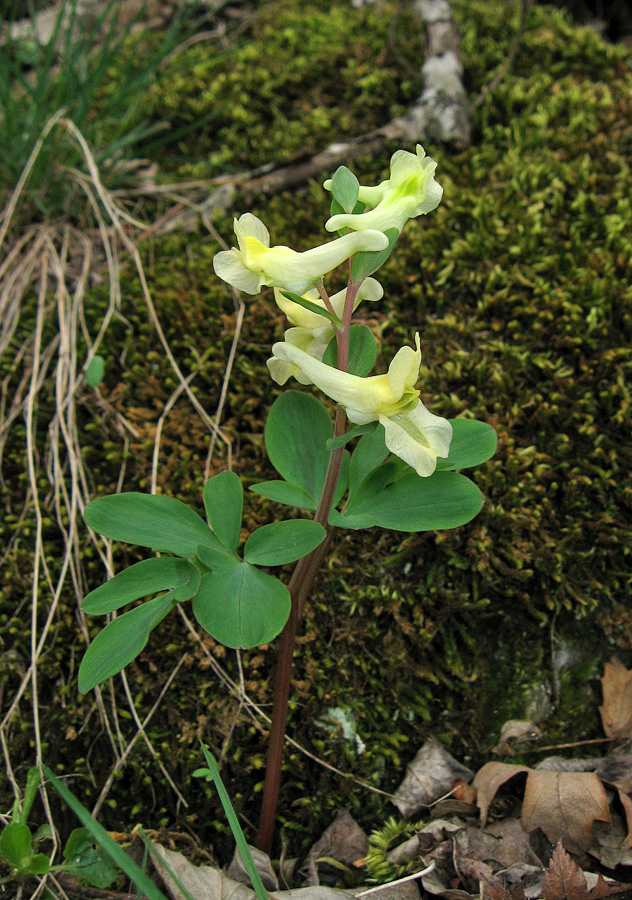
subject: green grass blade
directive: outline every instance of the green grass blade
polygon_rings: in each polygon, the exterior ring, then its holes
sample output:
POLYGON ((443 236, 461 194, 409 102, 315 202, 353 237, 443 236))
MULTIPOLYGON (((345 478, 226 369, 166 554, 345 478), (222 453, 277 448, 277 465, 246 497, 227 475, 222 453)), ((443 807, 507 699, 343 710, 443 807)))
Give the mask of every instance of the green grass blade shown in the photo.
POLYGON ((226 815, 242 859, 258 900, 269 900, 267 892, 252 858, 248 844, 220 775, 215 759, 205 745, 201 742, 202 749, 208 765, 208 773, 213 781, 226 815))
MULTIPOLYGON (((167 862, 165 858, 161 856, 160 859, 160 865, 164 867, 178 889, 185 896, 186 900, 195 900, 186 887, 167 862)), ((142 828, 143 827, 139 827, 139 834, 145 845, 145 853, 151 853, 151 849, 152 843, 142 828)))
POLYGON ((111 857, 116 864, 145 895, 151 900, 167 900, 164 894, 149 877, 109 835, 106 831, 72 793, 53 773, 47 766, 43 765, 42 768, 47 778, 65 802, 88 830, 94 839, 111 857))

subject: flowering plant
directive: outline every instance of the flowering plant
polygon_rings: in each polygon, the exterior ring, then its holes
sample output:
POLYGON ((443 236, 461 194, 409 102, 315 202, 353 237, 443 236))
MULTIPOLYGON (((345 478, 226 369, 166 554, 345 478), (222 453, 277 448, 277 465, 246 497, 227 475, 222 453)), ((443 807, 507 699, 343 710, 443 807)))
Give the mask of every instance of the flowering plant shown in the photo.
POLYGON ((495 453, 496 435, 489 425, 469 419, 448 420, 427 410, 417 386, 421 359, 421 338, 397 351, 385 374, 370 375, 377 360, 377 342, 367 325, 353 324, 353 313, 361 302, 378 302, 384 291, 373 275, 389 256, 406 222, 437 207, 443 191, 434 178, 436 166, 418 145, 416 154, 401 150, 392 155, 389 179, 374 187, 363 187, 345 166, 324 184, 333 196, 327 230, 341 232, 338 238, 301 253, 284 246, 270 246, 270 233, 259 219, 248 212, 233 222, 238 247, 216 254, 213 265, 218 276, 237 289, 254 295, 265 286, 274 287, 274 298, 292 326, 274 346, 267 366, 274 381, 313 385, 337 403, 333 425, 328 408, 307 391, 287 391, 272 404, 265 428, 266 450, 281 479, 252 485, 254 493, 313 516, 267 524, 250 534, 239 554, 243 493, 240 477, 228 470, 209 479, 202 494, 207 521, 177 499, 132 492, 98 498, 87 506, 84 519, 92 529, 112 539, 146 546, 165 554, 136 563, 90 593, 82 603, 86 614, 109 614, 142 597, 155 596, 110 621, 89 646, 79 669, 79 688, 84 693, 122 669, 145 648, 150 633, 178 603, 190 602, 198 623, 217 640, 230 647, 250 647, 268 642, 281 633, 258 846, 269 851, 277 803, 295 637, 303 606, 336 528, 358 529, 379 526, 405 532, 453 528, 469 522, 484 506, 479 489, 460 470, 485 462, 495 453), (344 262, 348 262, 347 287, 329 296, 322 278, 344 262), (297 562, 287 586, 267 568, 297 562))

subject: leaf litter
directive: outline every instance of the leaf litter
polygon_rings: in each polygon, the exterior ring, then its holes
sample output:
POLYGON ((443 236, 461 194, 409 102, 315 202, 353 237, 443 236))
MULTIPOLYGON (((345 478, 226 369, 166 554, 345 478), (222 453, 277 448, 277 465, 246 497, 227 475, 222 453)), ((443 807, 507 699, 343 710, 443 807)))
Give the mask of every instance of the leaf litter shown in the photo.
MULTIPOLYGON (((582 760, 549 756, 533 767, 500 761, 488 762, 475 774, 452 756, 431 736, 417 752, 392 800, 404 820, 421 816, 422 822, 402 825, 397 844, 383 856, 391 870, 411 872, 404 878, 393 878, 389 885, 360 886, 370 872, 365 863, 369 840, 348 812, 342 809, 302 862, 292 868, 303 878, 302 886, 278 891, 275 870, 267 855, 253 851, 271 898, 282 900, 337 900, 365 896, 379 900, 430 900, 434 897, 460 900, 592 900, 613 896, 632 899, 632 851, 632 673, 615 657, 605 668, 602 680, 603 702, 600 711, 603 728, 611 744, 608 755, 582 760)), ((173 900, 181 900, 188 893, 195 900, 256 900, 245 870, 236 856, 227 874, 211 866, 196 867, 181 854, 153 844, 151 854, 156 870, 173 900)), ((530 722, 512 720, 505 724, 493 754, 507 757, 530 750, 544 735, 530 722)))

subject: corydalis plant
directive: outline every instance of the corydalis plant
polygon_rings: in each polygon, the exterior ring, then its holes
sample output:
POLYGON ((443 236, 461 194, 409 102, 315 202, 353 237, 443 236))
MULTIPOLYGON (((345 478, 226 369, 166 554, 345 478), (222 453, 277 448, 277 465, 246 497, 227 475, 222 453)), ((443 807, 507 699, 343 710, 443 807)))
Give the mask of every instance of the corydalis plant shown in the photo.
POLYGON ((388 258, 406 222, 437 207, 443 191, 434 179, 436 165, 419 146, 415 154, 400 150, 392 157, 390 178, 375 187, 365 187, 343 166, 326 185, 333 195, 327 229, 343 231, 338 238, 302 252, 271 244, 268 228, 249 212, 234 221, 238 247, 215 255, 215 273, 235 288, 254 295, 264 286, 275 287, 275 299, 292 326, 273 347, 267 368, 279 385, 292 378, 304 385, 312 384, 337 403, 333 425, 328 408, 307 391, 287 391, 272 404, 265 427, 265 449, 280 479, 252 485, 253 492, 308 515, 263 526, 248 536, 240 553, 243 494, 239 477, 230 471, 209 479, 202 494, 207 520, 178 500, 132 492, 95 499, 85 510, 86 524, 111 539, 147 546, 168 555, 145 560, 120 573, 86 597, 82 606, 86 613, 108 614, 135 600, 158 594, 110 622, 89 646, 79 671, 79 689, 85 692, 120 670, 144 649, 151 631, 179 603, 190 603, 196 620, 211 636, 230 647, 249 647, 270 641, 280 633, 270 735, 258 846, 269 853, 277 804, 295 638, 302 609, 336 529, 386 528, 406 532, 453 528, 468 522, 483 508, 482 494, 459 470, 482 463, 494 454, 497 436, 489 425, 469 419, 446 420, 425 408, 418 383, 422 341, 397 351, 385 374, 371 374, 377 359, 377 344, 369 327, 353 323, 353 313, 361 301, 378 302, 384 291, 372 276, 388 258), (348 264, 347 286, 330 296, 322 278, 344 262, 348 264), (268 569, 291 562, 297 563, 287 585, 268 569))

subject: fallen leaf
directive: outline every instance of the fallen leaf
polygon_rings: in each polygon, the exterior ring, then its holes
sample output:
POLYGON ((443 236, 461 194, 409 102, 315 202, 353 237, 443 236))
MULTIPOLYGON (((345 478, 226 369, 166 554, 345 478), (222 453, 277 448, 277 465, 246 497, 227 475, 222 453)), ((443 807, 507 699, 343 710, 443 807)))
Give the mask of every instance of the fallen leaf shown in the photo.
POLYGON ((492 750, 492 754, 503 756, 512 756, 516 753, 523 752, 535 746, 543 737, 542 731, 531 722, 520 720, 509 720, 502 726, 499 743, 492 750))
POLYGON ((586 881, 583 873, 564 849, 560 840, 554 849, 548 869, 545 875, 543 886, 543 900, 585 900, 588 893, 586 881))
POLYGON ((194 900, 245 900, 256 900, 253 889, 231 879, 222 871, 210 866, 196 866, 178 852, 170 850, 152 842, 149 849, 154 866, 163 880, 172 900, 187 900, 186 896, 176 883, 176 878, 194 900))
POLYGON ((597 846, 590 848, 589 853, 599 859, 602 864, 609 868, 614 868, 619 865, 632 865, 632 803, 632 799, 616 785, 606 783, 606 787, 614 793, 610 801, 611 807, 611 824, 596 823, 593 827, 597 846))
POLYGON ((488 825, 483 829, 468 825, 466 832, 466 844, 468 853, 485 862, 494 862, 504 868, 520 863, 531 865, 542 865, 540 861, 529 845, 528 836, 520 820, 516 818, 506 818, 488 825))
POLYGON ((596 771, 601 761, 599 758, 576 759, 572 759, 556 756, 550 756, 540 761, 534 768, 538 770, 573 772, 589 772, 596 771))
MULTIPOLYGON (((263 851, 249 844, 249 847, 254 864, 261 877, 263 885, 266 889, 271 891, 278 890, 279 886, 278 878, 273 870, 269 856, 263 851)), ((251 884, 250 876, 247 871, 238 847, 236 847, 233 858, 227 869, 226 874, 235 881, 245 884, 251 884)))
POLYGON ((626 793, 632 793, 632 740, 628 740, 625 744, 620 745, 616 747, 603 758, 597 761, 597 765, 595 770, 601 779, 608 782, 615 783, 626 793))
POLYGON ((472 778, 472 772, 452 757, 435 738, 430 738, 423 745, 407 768, 404 779, 396 791, 392 800, 404 818, 409 818, 424 807, 428 806, 445 794, 450 792, 455 782, 460 779, 468 781, 472 778))
POLYGON ((509 890, 502 885, 495 881, 490 881, 482 884, 481 892, 483 900, 525 900, 524 888, 520 885, 516 885, 509 890))
POLYGON ((581 853, 596 844, 592 829, 593 821, 609 822, 611 818, 605 788, 595 773, 572 773, 531 770, 528 775, 522 810, 522 821, 526 830, 530 831, 538 827, 542 829, 551 843, 556 844, 561 840, 570 852, 581 853))
POLYGON ((351 867, 355 861, 365 856, 369 846, 369 839, 347 810, 342 810, 310 850, 305 863, 308 878, 303 882, 305 886, 332 883, 328 879, 332 876, 334 885, 340 878, 340 871, 336 871, 330 863, 323 862, 319 864, 318 859, 327 858, 351 867))
POLYGON ((602 680, 603 704, 599 709, 605 734, 614 741, 622 741, 632 737, 632 670, 627 670, 617 657, 613 657, 610 663, 606 663, 602 680))
POLYGON ((553 852, 549 867, 545 875, 542 892, 542 900, 595 900, 630 891, 630 885, 605 880, 601 875, 596 876, 588 875, 592 882, 596 877, 596 882, 589 891, 586 874, 576 864, 564 849, 560 840, 553 852))
POLYGON ((528 767, 496 762, 486 763, 474 777, 473 786, 477 791, 477 805, 480 811, 481 826, 486 823, 490 805, 500 787, 515 776, 532 771, 528 767))

